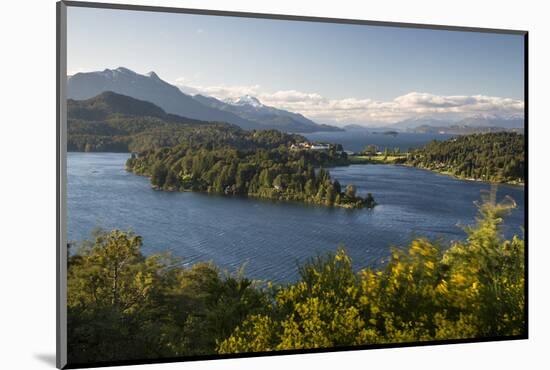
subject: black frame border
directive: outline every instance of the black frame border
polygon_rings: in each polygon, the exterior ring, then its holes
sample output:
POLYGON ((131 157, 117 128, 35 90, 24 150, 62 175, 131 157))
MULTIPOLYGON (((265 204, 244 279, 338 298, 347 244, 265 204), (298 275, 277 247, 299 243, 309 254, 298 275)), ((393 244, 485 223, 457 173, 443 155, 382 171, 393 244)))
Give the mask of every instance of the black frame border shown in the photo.
POLYGON ((377 21, 352 19, 230 11, 154 6, 61 0, 56 3, 56 54, 57 58, 56 69, 57 82, 56 107, 57 132, 56 151, 56 172, 57 176, 56 193, 57 204, 56 211, 57 243, 56 247, 57 297, 56 321, 57 325, 56 340, 56 366, 60 369, 70 369, 198 361, 303 354, 395 348, 417 347, 439 345, 479 343, 529 339, 529 253, 528 234, 529 205, 528 200, 529 148, 528 144, 529 132, 528 105, 529 87, 529 64, 528 31, 522 30, 451 26, 446 25, 377 21), (67 245, 64 239, 66 188, 65 180, 66 144, 66 103, 64 98, 66 91, 66 21, 66 7, 72 7, 186 14, 277 20, 363 25, 373 26, 484 33, 519 35, 524 37, 524 112, 525 162, 524 205, 525 278, 525 334, 514 336, 489 337, 466 339, 345 346, 312 349, 206 355, 135 360, 105 361, 90 363, 67 363, 66 290, 66 262, 67 245))

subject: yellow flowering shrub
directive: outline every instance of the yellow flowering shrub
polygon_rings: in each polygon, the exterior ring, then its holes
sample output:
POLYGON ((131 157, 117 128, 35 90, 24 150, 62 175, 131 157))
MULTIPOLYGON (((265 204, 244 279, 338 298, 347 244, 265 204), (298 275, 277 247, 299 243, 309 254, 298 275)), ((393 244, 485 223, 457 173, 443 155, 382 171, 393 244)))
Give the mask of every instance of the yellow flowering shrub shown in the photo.
POLYGON ((380 343, 391 343, 519 335, 524 333, 524 240, 515 235, 511 240, 503 240, 499 232, 502 217, 515 205, 511 202, 497 203, 489 201, 479 205, 479 217, 474 227, 465 228, 468 237, 465 241, 443 246, 425 239, 413 240, 407 248, 394 248, 388 261, 380 270, 364 269, 358 272, 353 272, 351 259, 341 247, 335 253, 310 260, 300 268, 300 280, 296 283, 274 289, 274 302, 265 315, 248 317, 218 348, 220 353, 282 350, 327 347, 380 343))

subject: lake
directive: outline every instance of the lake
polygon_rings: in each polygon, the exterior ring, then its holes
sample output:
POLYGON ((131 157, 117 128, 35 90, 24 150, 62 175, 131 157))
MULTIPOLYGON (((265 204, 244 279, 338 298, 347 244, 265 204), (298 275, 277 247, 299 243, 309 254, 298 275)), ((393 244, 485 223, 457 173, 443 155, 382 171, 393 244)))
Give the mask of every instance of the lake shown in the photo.
MULTIPOLYGON (((183 193, 154 191, 150 188, 149 179, 126 172, 123 167, 129 154, 117 153, 68 153, 68 239, 74 241, 89 239, 94 228, 132 230, 143 237, 144 253, 149 254, 168 250, 190 264, 200 261, 213 261, 224 269, 234 271, 245 263, 245 273, 252 278, 284 282, 296 279, 296 265, 308 258, 327 251, 334 251, 339 244, 344 244, 356 268, 377 264, 390 254, 390 246, 404 246, 415 236, 453 240, 462 239, 466 235, 456 224, 471 224, 477 214, 473 202, 480 198, 480 191, 490 189, 487 184, 457 180, 450 177, 408 167, 385 165, 354 165, 330 169, 331 175, 343 184, 355 183, 359 194, 372 193, 379 204, 373 209, 347 210, 291 203, 284 203, 188 192, 183 193)), ((506 221, 504 230, 507 235, 521 232, 520 228, 523 224, 523 187, 499 186, 498 198, 508 195, 518 201, 518 207, 506 221)))
POLYGON ((369 131, 365 130, 351 130, 339 132, 320 132, 301 134, 311 141, 338 143, 342 144, 345 150, 354 151, 364 150, 367 145, 376 145, 381 151, 385 148, 392 150, 398 147, 401 152, 405 152, 412 148, 420 147, 433 140, 446 140, 454 136, 453 135, 443 134, 398 133, 398 135, 390 135, 382 134, 383 130, 378 129, 369 131))

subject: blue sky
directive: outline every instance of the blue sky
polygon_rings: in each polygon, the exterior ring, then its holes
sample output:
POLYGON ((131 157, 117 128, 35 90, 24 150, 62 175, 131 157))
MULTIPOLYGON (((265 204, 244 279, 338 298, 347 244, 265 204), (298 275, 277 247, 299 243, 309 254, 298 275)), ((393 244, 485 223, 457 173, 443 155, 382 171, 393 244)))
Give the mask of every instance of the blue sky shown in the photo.
POLYGON ((123 66, 140 73, 155 71, 160 77, 190 93, 200 92, 223 98, 233 98, 246 93, 258 96, 264 103, 301 112, 323 122, 369 123, 397 120, 420 115, 455 116, 477 113, 519 113, 523 108, 523 36, 510 35, 289 21, 81 8, 68 8, 68 74, 123 66), (470 106, 460 111, 456 106, 466 102, 470 106))

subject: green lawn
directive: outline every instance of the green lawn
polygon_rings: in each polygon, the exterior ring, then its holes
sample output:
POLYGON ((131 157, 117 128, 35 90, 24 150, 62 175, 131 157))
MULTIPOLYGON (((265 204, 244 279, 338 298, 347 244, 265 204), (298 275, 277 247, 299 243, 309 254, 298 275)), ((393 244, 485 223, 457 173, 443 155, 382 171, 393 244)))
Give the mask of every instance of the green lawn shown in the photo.
POLYGON ((395 164, 397 160, 406 157, 406 154, 402 154, 400 155, 390 155, 386 156, 382 155, 372 156, 358 155, 348 156, 348 158, 352 164, 395 164))

